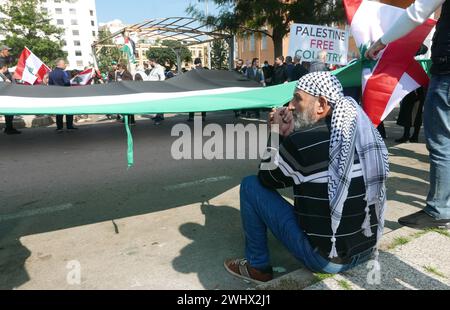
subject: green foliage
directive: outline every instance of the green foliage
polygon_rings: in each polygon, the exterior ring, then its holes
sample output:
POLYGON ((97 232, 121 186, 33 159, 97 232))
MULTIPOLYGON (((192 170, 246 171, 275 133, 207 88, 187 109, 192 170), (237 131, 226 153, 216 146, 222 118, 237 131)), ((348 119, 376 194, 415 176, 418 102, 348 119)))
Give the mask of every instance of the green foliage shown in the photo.
POLYGON ((220 70, 224 70, 228 69, 228 46, 225 41, 226 40, 217 40, 212 42, 211 49, 211 61, 212 69, 220 70))
POLYGON ((54 62, 57 58, 66 57, 66 53, 62 51, 63 43, 61 39, 64 30, 51 24, 49 16, 45 12, 41 12, 38 6, 40 0, 9 0, 6 4, 0 7, 0 12, 10 17, 2 21, 0 25, 0 32, 5 33, 5 40, 1 43, 7 45, 12 48, 11 54, 18 58, 24 47, 27 47, 47 65, 52 66, 54 62))
POLYGON ((187 47, 183 46, 180 42, 171 40, 163 40, 160 47, 151 47, 147 52, 147 58, 149 59, 154 58, 162 65, 168 64, 171 68, 177 64, 177 59, 176 54, 174 50, 180 51, 181 61, 188 62, 192 61, 192 53, 187 47))
MULTIPOLYGON (((102 72, 108 72, 112 62, 115 61, 119 63, 123 55, 119 47, 115 46, 105 46, 100 49, 97 53, 97 59, 99 70, 102 72)), ((110 30, 101 30, 98 34, 98 42, 103 41, 102 44, 107 45, 114 45, 113 39, 104 40, 111 35, 110 30)))
POLYGON ((290 31, 290 26, 291 22, 321 25, 329 25, 335 22, 341 22, 345 21, 342 0, 338 0, 333 2, 328 0, 295 0, 288 3, 276 0, 213 0, 216 5, 221 9, 217 16, 210 15, 206 16, 203 11, 194 5, 190 5, 186 11, 193 17, 198 19, 217 30, 221 30, 234 34, 241 34, 251 31, 255 31, 264 32, 273 39, 275 46, 275 55, 282 55, 282 40, 290 31), (264 28, 269 26, 271 30, 264 28))

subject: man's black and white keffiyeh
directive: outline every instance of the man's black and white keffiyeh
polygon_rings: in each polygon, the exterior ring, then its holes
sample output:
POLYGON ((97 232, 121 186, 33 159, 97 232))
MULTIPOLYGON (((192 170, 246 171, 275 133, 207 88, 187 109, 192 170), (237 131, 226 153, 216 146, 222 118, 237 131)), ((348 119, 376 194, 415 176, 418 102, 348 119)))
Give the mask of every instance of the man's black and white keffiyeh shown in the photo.
POLYGON ((389 172, 388 151, 382 138, 365 113, 352 97, 344 97, 342 85, 337 78, 328 72, 316 72, 304 76, 299 80, 296 88, 316 97, 322 96, 326 98, 333 110, 331 126, 330 153, 328 192, 330 203, 333 236, 331 240, 332 246, 329 258, 338 257, 336 246, 336 234, 341 222, 344 204, 347 199, 356 150, 358 154, 362 168, 366 189, 366 198, 367 203, 365 220, 362 226, 364 235, 368 237, 372 236, 370 224, 370 206, 375 205, 378 221, 378 241, 383 233, 386 202, 386 182, 389 172))

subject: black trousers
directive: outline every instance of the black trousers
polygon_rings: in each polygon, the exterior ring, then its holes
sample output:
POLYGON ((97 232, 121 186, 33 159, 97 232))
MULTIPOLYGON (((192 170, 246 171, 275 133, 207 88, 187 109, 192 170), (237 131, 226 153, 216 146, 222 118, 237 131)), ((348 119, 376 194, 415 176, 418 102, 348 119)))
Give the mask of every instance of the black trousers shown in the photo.
POLYGON ((5 124, 6 130, 10 130, 13 129, 13 122, 14 116, 12 115, 5 115, 5 124))
MULTIPOLYGON (((56 117, 57 129, 63 129, 64 125, 63 127, 64 122, 63 119, 64 115, 57 115, 56 117)), ((66 122, 67 128, 72 128, 73 126, 74 116, 72 115, 66 115, 66 122)))

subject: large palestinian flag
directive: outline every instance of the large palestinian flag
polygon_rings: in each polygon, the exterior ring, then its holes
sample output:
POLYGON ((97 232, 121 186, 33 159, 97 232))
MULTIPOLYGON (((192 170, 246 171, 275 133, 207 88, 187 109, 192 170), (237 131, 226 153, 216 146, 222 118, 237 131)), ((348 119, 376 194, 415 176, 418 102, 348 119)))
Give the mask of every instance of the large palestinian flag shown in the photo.
MULTIPOLYGON (((365 111, 377 127, 407 94, 422 86, 428 86, 429 79, 422 66, 413 58, 435 25, 435 21, 430 19, 408 35, 388 45, 377 61, 363 61, 363 106, 365 111)), ((351 0, 344 0, 348 22, 351 26, 352 33, 358 46, 364 52, 371 43, 379 39, 397 20, 405 10, 373 1, 351 0)))
POLYGON ((259 83, 247 80, 241 75, 233 72, 206 70, 193 70, 187 73, 165 81, 157 82, 129 82, 111 83, 104 85, 93 85, 86 87, 28 86, 0 83, 0 114, 30 115, 45 114, 67 114, 71 115, 84 114, 136 114, 159 113, 208 112, 213 111, 232 110, 273 107, 285 104, 292 98, 295 83, 266 88, 261 88, 259 83))

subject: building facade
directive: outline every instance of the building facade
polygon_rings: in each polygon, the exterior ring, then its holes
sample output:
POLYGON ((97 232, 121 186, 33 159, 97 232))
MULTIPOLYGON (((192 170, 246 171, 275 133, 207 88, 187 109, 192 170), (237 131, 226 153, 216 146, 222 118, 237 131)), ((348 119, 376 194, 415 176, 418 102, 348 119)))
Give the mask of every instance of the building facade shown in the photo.
MULTIPOLYGON (((97 38, 98 34, 97 13, 95 0, 41 0, 40 10, 47 13, 51 19, 51 23, 59 27, 64 29, 63 40, 63 50, 67 52, 68 68, 81 70, 93 64, 93 55, 91 45, 97 38)), ((6 0, 0 0, 0 6, 8 1, 6 0)), ((50 67, 54 64, 48 64, 50 67)))

